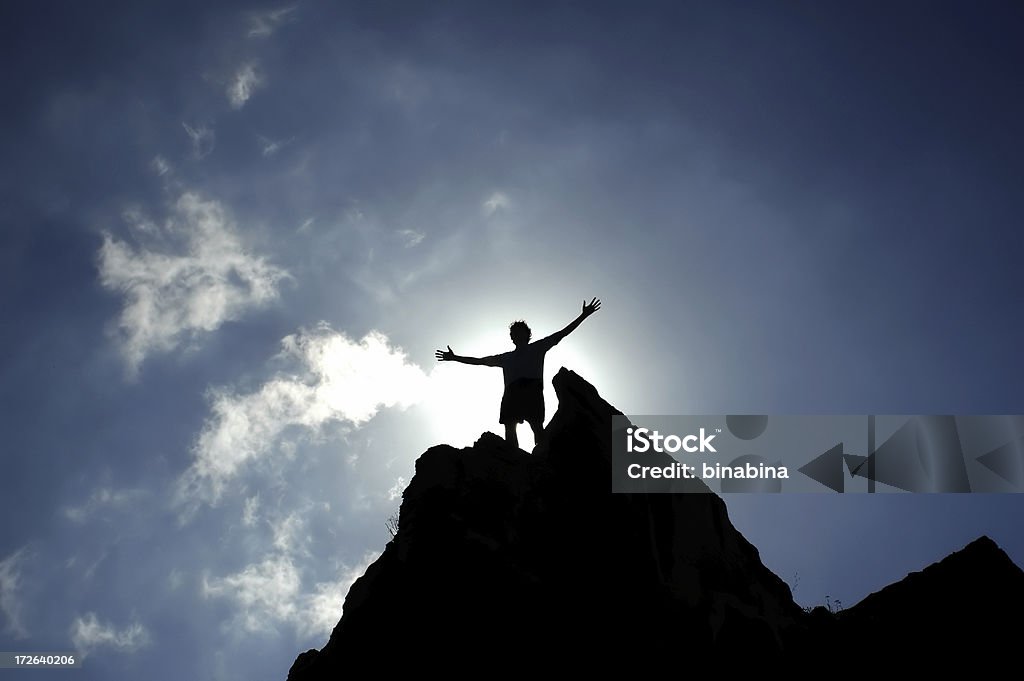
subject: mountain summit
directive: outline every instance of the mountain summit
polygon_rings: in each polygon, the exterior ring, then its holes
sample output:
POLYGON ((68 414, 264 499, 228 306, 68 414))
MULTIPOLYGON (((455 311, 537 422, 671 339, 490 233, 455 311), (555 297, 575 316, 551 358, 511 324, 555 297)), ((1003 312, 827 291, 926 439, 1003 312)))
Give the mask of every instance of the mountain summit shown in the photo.
MULTIPOLYGON (((789 587, 762 564, 757 550, 731 524, 724 501, 696 480, 688 482, 704 494, 612 494, 610 488, 612 415, 621 413, 602 399, 593 385, 563 367, 552 380, 560 405, 533 455, 488 432, 469 448, 433 446, 417 460, 415 475, 403 495, 398 532, 382 554, 350 588, 342 617, 325 647, 300 654, 288 674, 288 681, 337 679, 354 669, 402 664, 429 670, 456 670, 485 660, 503 670, 545 662, 587 670, 625 664, 679 668, 698 659, 720 668, 788 665, 851 657, 850 642, 874 640, 873 631, 890 633, 906 624, 950 634, 972 628, 971 641, 998 634, 997 619, 982 619, 986 613, 1019 613, 1024 601, 1024 573, 989 539, 983 538, 949 558, 875 594, 838 616, 821 608, 808 614, 794 602, 789 587), (968 597, 949 597, 966 583, 974 583, 968 597), (940 604, 954 601, 958 606, 944 614, 940 604)), ((912 630, 893 642, 915 639, 912 630)), ((886 651, 900 654, 894 642, 886 651)))

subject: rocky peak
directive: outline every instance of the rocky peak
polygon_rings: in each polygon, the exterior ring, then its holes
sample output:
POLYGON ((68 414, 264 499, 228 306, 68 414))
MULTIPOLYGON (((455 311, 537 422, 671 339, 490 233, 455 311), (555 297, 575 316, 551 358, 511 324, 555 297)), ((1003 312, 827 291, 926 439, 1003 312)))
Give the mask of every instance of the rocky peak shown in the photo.
MULTIPOLYGON (((301 653, 289 673, 289 681, 334 679, 351 670, 404 661, 421 669, 446 670, 499 660, 501 668, 526 667, 537 661, 588 669, 658 659, 668 668, 682 662, 678 651, 691 650, 722 668, 813 662, 842 652, 847 641, 930 618, 929 626, 950 625, 933 607, 962 585, 998 574, 998 587, 1019 597, 1024 580, 1019 570, 991 540, 983 538, 945 560, 871 596, 845 613, 806 614, 794 603, 788 586, 762 564, 756 549, 732 526, 723 500, 705 488, 699 494, 612 494, 610 473, 612 416, 621 413, 601 398, 595 387, 563 367, 552 380, 560 404, 534 454, 510 446, 498 436, 486 432, 472 447, 458 449, 443 444, 430 448, 416 461, 416 473, 403 495, 398 533, 348 593, 342 617, 324 648, 301 653), (658 651, 654 658, 638 657, 638 650, 658 651)), ((992 597, 979 591, 954 597, 957 603, 992 597)), ((980 616, 968 607, 958 613, 980 616)))

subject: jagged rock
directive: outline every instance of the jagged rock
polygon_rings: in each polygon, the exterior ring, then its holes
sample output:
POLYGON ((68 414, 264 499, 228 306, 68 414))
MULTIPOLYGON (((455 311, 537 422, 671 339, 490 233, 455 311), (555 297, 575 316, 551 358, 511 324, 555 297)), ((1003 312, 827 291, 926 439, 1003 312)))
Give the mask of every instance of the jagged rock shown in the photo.
POLYGON ((857 655, 877 659, 889 656, 921 657, 923 662, 947 661, 952 657, 983 666, 1015 652, 1024 635, 1019 616, 1024 609, 1024 573, 988 536, 982 536, 959 551, 868 596, 851 609, 838 614, 843 636, 846 641, 861 640, 868 643, 857 655))
POLYGON ((954 556, 871 597, 838 617, 827 612, 808 615, 794 603, 788 586, 761 563, 757 550, 731 525, 724 502, 696 480, 693 494, 612 494, 610 477, 612 415, 619 413, 585 380, 563 367, 552 380, 560 403, 540 446, 530 455, 487 432, 470 448, 432 447, 417 460, 415 475, 403 495, 398 532, 382 554, 353 585, 345 601, 343 615, 323 650, 302 652, 290 670, 288 681, 337 679, 350 670, 386 665, 413 666, 424 671, 464 671, 482 662, 505 671, 541 663, 591 670, 623 664, 681 669, 688 664, 719 669, 811 665, 851 653, 844 645, 880 622, 903 626, 899 613, 940 595, 981 570, 998 572, 1001 588, 1022 588, 1020 570, 990 541, 954 556))
POLYGON ((382 647, 397 646, 404 654, 434 654, 457 643, 462 654, 507 656, 510 649, 538 658, 576 656, 575 640, 626 660, 632 645, 682 644, 714 650, 753 640, 765 654, 777 654, 789 624, 803 614, 792 600, 788 586, 762 565, 756 549, 731 526, 723 501, 714 494, 658 495, 611 494, 609 473, 611 417, 618 412, 576 373, 563 369, 553 378, 560 405, 547 430, 546 441, 533 455, 511 447, 498 437, 487 433, 469 449, 435 446, 418 458, 415 476, 404 493, 398 533, 382 555, 350 589, 342 618, 324 649, 300 655, 288 677, 293 681, 336 677, 342 668, 378 656, 382 647))

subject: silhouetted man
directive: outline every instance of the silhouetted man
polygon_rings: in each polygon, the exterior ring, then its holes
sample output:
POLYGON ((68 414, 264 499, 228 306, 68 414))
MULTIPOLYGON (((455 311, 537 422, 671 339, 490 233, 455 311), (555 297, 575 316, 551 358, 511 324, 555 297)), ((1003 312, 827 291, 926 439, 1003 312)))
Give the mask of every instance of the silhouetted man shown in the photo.
POLYGON ((583 301, 582 310, 579 316, 560 331, 531 344, 532 331, 523 320, 513 322, 509 327, 511 339, 515 346, 515 350, 482 358, 457 356, 448 345, 446 351, 438 350, 434 353, 438 361, 454 361, 469 364, 499 367, 503 369, 505 387, 500 410, 499 422, 505 425, 505 439, 514 446, 518 446, 517 425, 525 420, 532 428, 536 443, 540 442, 545 414, 543 394, 543 363, 546 352, 579 326, 588 317, 600 308, 600 301, 594 297, 590 303, 583 301))

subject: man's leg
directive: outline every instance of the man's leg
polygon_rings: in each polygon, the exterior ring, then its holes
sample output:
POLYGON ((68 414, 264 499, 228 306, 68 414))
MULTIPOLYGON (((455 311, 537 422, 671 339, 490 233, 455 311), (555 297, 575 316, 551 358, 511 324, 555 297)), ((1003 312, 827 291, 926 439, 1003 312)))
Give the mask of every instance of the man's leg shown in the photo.
POLYGON ((515 447, 518 447, 518 442, 516 428, 517 430, 517 424, 513 422, 505 424, 505 438, 508 443, 515 447))
POLYGON ((533 432, 534 436, 535 447, 541 443, 541 439, 544 431, 542 421, 536 420, 530 420, 529 424, 533 432))

